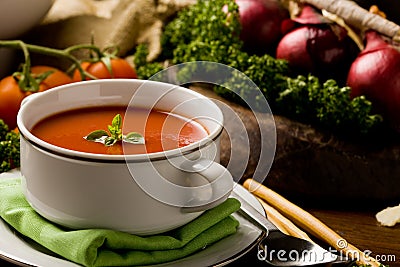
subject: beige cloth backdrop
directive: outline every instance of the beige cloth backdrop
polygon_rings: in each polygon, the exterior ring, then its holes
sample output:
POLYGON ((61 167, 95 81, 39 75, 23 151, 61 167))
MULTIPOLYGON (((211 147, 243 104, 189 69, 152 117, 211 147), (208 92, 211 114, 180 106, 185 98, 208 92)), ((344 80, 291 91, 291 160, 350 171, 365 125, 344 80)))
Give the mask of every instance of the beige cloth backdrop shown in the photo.
POLYGON ((28 34, 26 39, 31 43, 57 48, 64 48, 75 44, 90 43, 93 38, 95 44, 101 48, 109 46, 119 46, 119 56, 124 56, 139 43, 145 43, 149 44, 150 53, 149 59, 155 58, 160 51, 160 43, 159 41, 163 24, 177 12, 184 7, 194 2, 196 0, 55 0, 54 4, 42 23, 28 34))

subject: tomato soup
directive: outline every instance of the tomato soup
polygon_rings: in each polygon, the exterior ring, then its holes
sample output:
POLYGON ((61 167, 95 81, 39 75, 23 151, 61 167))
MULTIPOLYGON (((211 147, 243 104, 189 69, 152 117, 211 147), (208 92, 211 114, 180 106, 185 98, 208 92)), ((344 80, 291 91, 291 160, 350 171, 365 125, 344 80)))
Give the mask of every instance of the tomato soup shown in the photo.
POLYGON ((155 110, 150 110, 138 108, 129 108, 116 106, 114 107, 94 107, 70 110, 50 116, 40 121, 32 128, 31 132, 40 139, 54 145, 68 149, 84 152, 100 154, 113 154, 117 155, 126 154, 139 154, 159 152, 174 149, 188 145, 202 139, 209 134, 204 127, 197 122, 172 113, 155 110), (104 144, 86 140, 84 137, 94 131, 99 129, 108 131, 108 125, 111 125, 113 119, 116 114, 121 114, 123 121, 123 135, 132 132, 137 132, 144 136, 145 144, 134 144, 118 142, 112 146, 105 146, 104 144))

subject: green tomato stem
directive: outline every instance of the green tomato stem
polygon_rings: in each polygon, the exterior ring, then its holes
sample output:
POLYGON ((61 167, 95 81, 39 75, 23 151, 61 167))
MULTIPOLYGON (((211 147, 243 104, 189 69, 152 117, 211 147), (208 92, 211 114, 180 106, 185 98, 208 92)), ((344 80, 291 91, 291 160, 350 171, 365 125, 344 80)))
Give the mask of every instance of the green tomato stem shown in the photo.
POLYGON ((81 67, 80 62, 76 57, 72 55, 72 52, 78 50, 83 49, 87 49, 96 53, 98 58, 100 58, 104 56, 101 50, 97 46, 88 44, 83 44, 71 46, 64 49, 58 49, 52 48, 36 45, 31 44, 27 44, 20 40, 0 40, 0 47, 4 47, 18 49, 22 49, 24 53, 26 67, 24 67, 23 73, 26 75, 30 68, 30 60, 29 51, 32 52, 61 58, 65 58, 72 61, 74 67, 78 69, 83 81, 87 76, 93 79, 97 78, 88 73, 81 67))

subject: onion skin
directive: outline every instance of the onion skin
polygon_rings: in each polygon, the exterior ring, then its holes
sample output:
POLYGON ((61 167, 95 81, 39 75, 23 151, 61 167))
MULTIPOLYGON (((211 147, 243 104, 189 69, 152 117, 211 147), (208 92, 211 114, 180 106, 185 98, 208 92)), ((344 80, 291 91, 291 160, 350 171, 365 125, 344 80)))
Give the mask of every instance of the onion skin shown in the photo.
POLYGON ((375 110, 384 115, 394 129, 400 133, 400 52, 392 45, 388 43, 375 31, 367 31, 365 36, 366 38, 366 47, 352 64, 348 74, 347 85, 351 87, 351 97, 356 97, 364 94, 372 103, 375 110))
POLYGON ((279 42, 276 53, 276 58, 288 60, 290 68, 296 73, 301 74, 311 73, 323 80, 330 79, 335 79, 341 84, 345 83, 350 66, 360 51, 354 41, 347 35, 347 31, 342 27, 327 20, 321 15, 311 6, 305 6, 299 18, 289 20, 282 23, 283 30, 287 32, 279 42))
POLYGON ((276 0, 237 0, 235 1, 239 8, 240 21, 242 28, 240 38, 244 44, 244 49, 251 53, 260 54, 267 53, 274 54, 277 45, 282 36, 281 27, 281 22, 290 17, 287 10, 283 8, 280 2, 276 0))

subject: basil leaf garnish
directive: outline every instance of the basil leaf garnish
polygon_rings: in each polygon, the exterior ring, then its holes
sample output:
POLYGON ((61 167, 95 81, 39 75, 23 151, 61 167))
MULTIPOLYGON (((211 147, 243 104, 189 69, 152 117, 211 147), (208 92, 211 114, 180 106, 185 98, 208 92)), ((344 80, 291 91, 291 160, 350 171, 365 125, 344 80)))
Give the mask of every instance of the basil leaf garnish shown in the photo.
POLYGON ((108 132, 105 130, 96 130, 90 133, 83 138, 89 141, 98 142, 103 144, 106 146, 111 146, 118 142, 118 141, 122 141, 133 144, 145 144, 144 137, 140 133, 134 132, 129 132, 126 136, 122 134, 122 116, 118 113, 113 119, 111 125, 108 125, 108 132))
POLYGON ((145 142, 144 137, 139 133, 135 132, 131 132, 129 133, 123 137, 123 141, 128 142, 126 143, 139 144, 144 144, 145 142))
POLYGON ((86 136, 84 138, 89 141, 99 142, 103 142, 100 140, 104 140, 106 136, 107 137, 109 136, 108 132, 107 132, 104 130, 96 130, 90 133, 86 136))

